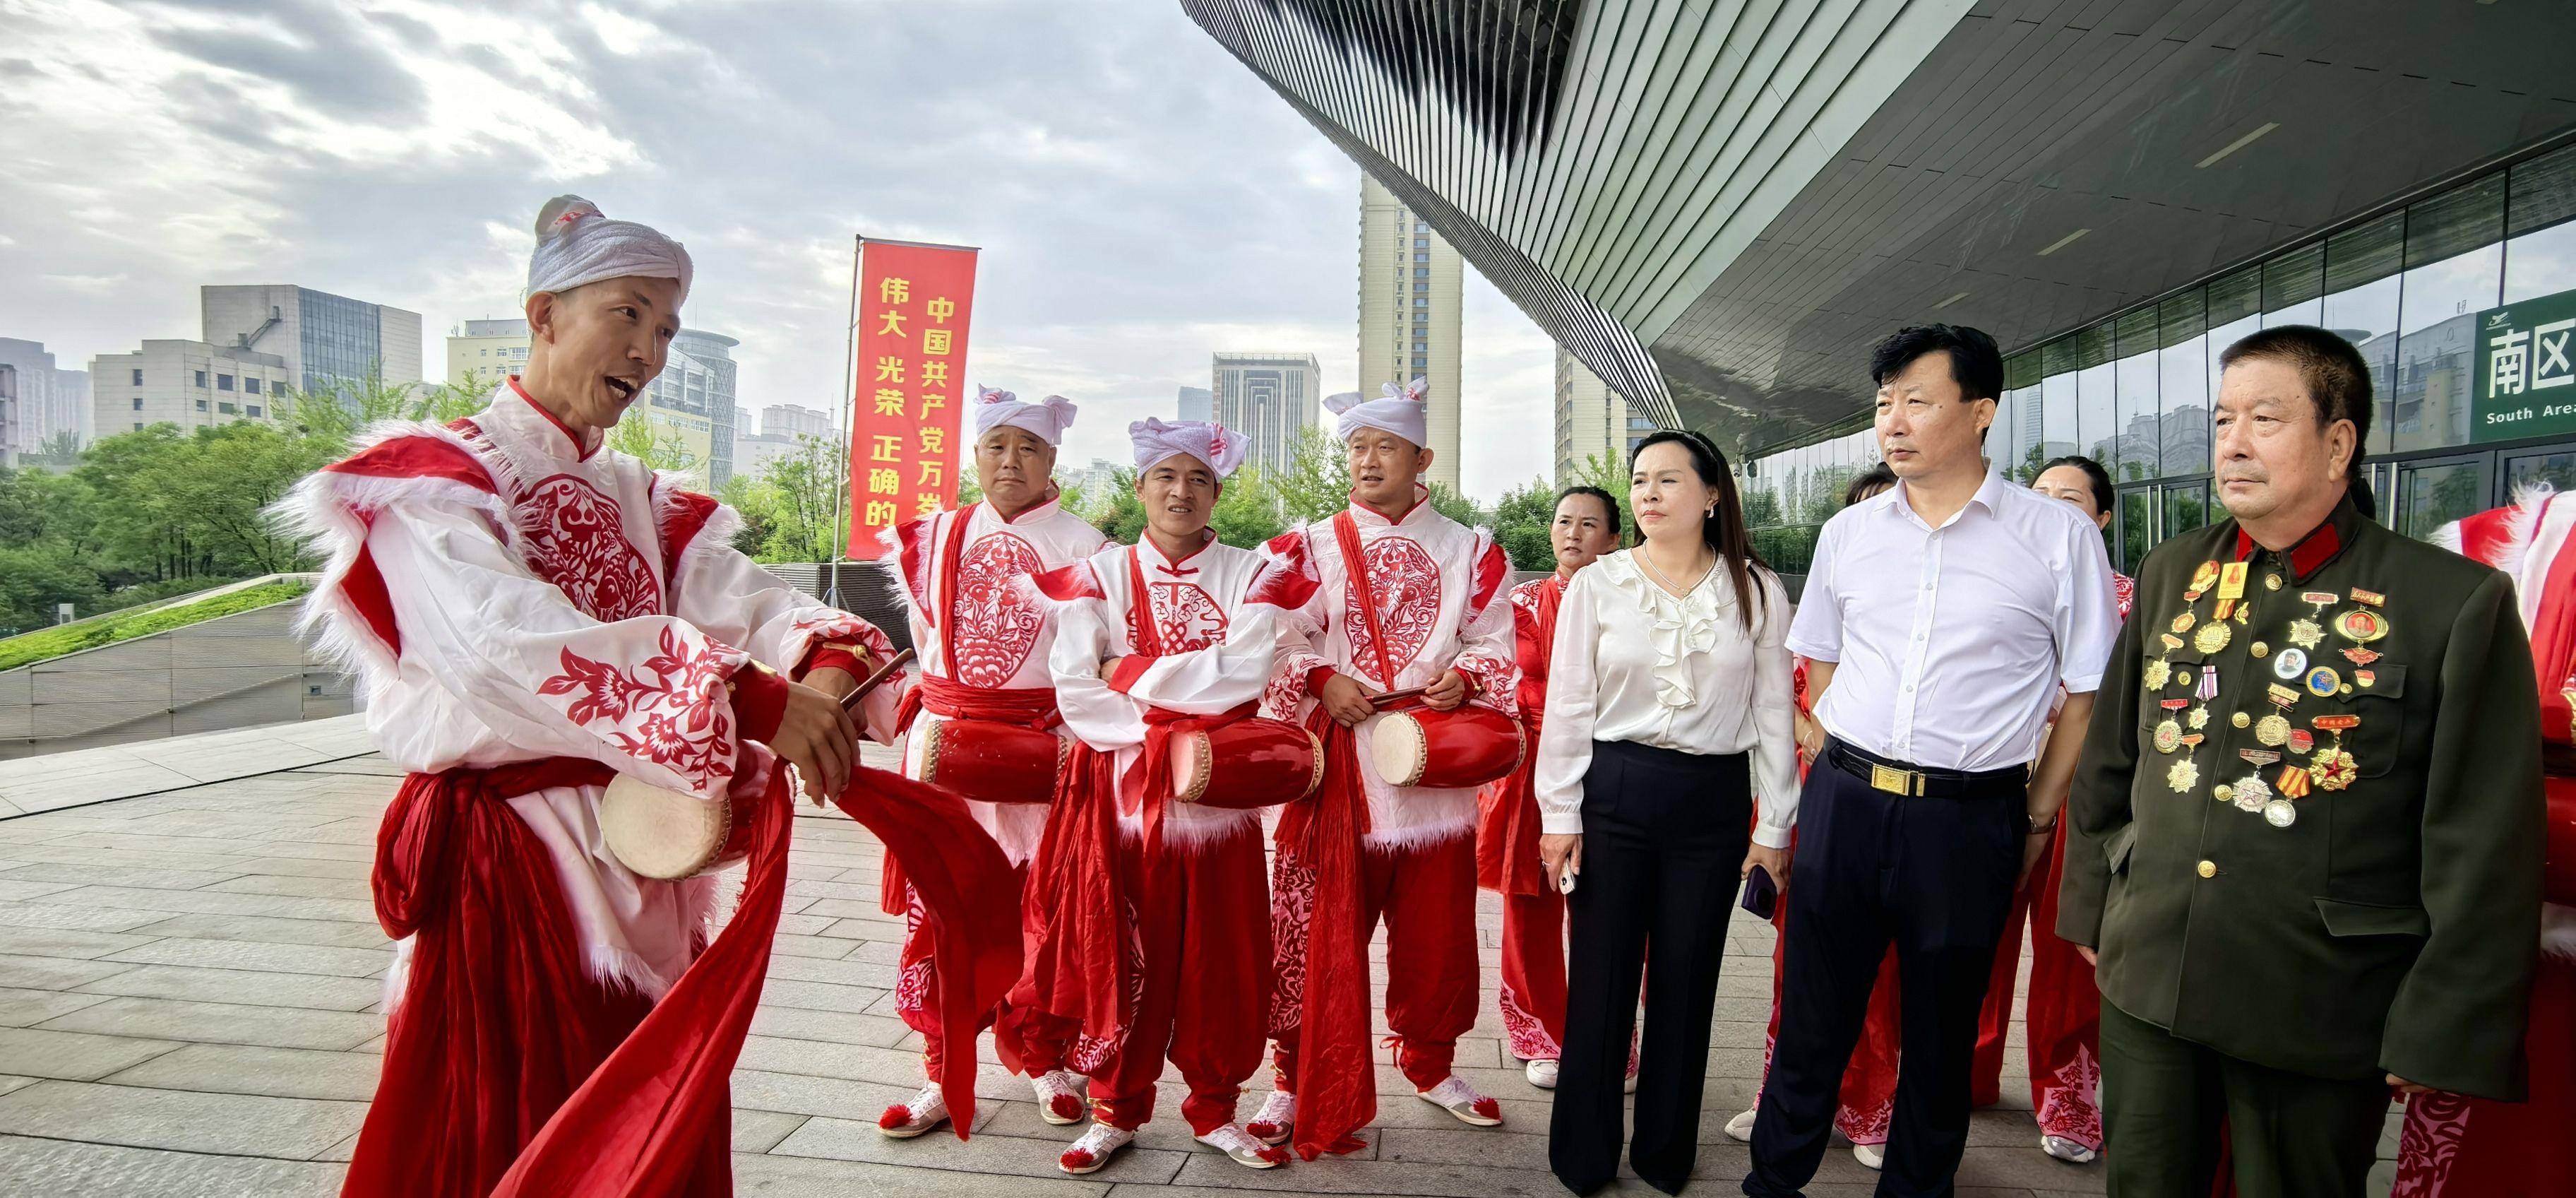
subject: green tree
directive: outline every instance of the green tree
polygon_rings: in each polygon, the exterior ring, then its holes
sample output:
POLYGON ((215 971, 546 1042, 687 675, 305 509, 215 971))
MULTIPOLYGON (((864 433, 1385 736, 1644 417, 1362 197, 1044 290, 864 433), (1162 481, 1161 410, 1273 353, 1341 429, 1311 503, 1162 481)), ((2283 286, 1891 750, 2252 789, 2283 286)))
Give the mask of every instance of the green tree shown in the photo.
POLYGON ((1596 487, 1611 495, 1618 506, 1620 518, 1621 544, 1633 544, 1637 541, 1634 513, 1629 501, 1631 473, 1628 462, 1605 451, 1593 455, 1576 466, 1568 485, 1586 485, 1596 487))
POLYGON ((1292 521, 1309 521, 1325 518, 1347 506, 1350 483, 1345 450, 1316 427, 1300 428, 1292 445, 1289 464, 1271 482, 1285 519, 1292 521))
POLYGON ((1120 469, 1113 474, 1111 483, 1099 499, 1097 510, 1089 517, 1090 523, 1112 542, 1132 545, 1142 536, 1146 522, 1146 512, 1142 501, 1136 492, 1136 472, 1131 469, 1120 469))
POLYGON ((697 457, 689 453, 678 433, 655 423, 643 412, 631 408, 610 431, 605 439, 609 449, 639 459, 654 470, 677 473, 692 470, 699 464, 697 457))
POLYGON ((1503 494, 1493 511, 1491 527, 1496 541, 1504 550, 1515 570, 1553 570, 1555 563, 1551 537, 1556 492, 1542 479, 1533 479, 1503 494))
POLYGON ((1240 548, 1257 549, 1286 528, 1280 499, 1265 473, 1256 466, 1247 464, 1225 483, 1209 521, 1222 543, 1240 548))
POLYGON ((799 438, 795 450, 767 463, 751 492, 769 530, 758 559, 769 562, 814 562, 834 560, 840 554, 846 535, 841 507, 847 466, 833 440, 808 435, 799 438))

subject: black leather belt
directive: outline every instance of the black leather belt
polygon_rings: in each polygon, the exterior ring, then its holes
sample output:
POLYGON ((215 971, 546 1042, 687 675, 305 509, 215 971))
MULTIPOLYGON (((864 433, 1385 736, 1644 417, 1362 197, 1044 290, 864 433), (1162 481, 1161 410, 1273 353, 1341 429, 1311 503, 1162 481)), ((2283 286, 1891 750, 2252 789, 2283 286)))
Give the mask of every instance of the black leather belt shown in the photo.
POLYGON ((1825 755, 1830 763, 1879 790, 1911 797, 1959 798, 2010 792, 2027 786, 2029 775, 2028 764, 1983 771, 1965 771, 1922 768, 1890 760, 1835 740, 1830 740, 1825 755))

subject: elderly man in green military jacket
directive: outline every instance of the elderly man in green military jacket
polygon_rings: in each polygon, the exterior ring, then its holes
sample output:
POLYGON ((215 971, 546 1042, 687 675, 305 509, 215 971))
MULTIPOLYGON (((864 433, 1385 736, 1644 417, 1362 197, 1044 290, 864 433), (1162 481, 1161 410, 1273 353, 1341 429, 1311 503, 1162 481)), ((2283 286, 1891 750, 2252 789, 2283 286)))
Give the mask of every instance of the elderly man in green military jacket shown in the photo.
POLYGON ((2360 1195, 2394 1088, 2519 1099, 2524 1087, 2521 1037, 2536 940, 2544 836, 2538 720, 2528 645, 2509 579, 2491 568, 2380 527, 2352 483, 2371 415, 2371 379, 2353 346, 2324 329, 2284 325, 2251 335, 2225 350, 2215 421, 2215 488, 2233 519, 2167 540, 2143 565, 2130 618, 2112 653, 2072 791, 2058 933, 2096 959, 2102 998, 2102 1084, 2111 1195, 2207 1195, 2223 1119, 2242 1197, 2360 1195))

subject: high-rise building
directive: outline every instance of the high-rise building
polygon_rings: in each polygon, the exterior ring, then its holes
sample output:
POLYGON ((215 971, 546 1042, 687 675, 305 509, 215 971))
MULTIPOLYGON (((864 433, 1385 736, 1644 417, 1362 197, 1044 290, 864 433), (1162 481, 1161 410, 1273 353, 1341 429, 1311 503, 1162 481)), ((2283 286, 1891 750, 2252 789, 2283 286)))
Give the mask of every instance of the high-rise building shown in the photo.
POLYGON ((18 368, 12 364, 0 361, 0 467, 15 467, 18 463, 18 425, 19 421, 18 368))
POLYGON ((1570 486, 1589 461, 1597 456, 1607 456, 1617 467, 1624 466, 1639 441, 1656 427, 1650 418, 1630 415, 1628 402, 1563 347, 1556 348, 1555 418, 1555 479, 1557 487, 1570 486))
POLYGON ((167 422, 183 430, 247 420, 277 422, 284 414, 277 408, 279 394, 294 383, 295 372, 282 356, 199 341, 146 338, 137 351, 93 356, 89 373, 94 384, 92 426, 97 435, 111 436, 167 422))
POLYGON ((420 314, 293 285, 210 285, 201 287, 202 341, 218 348, 276 356, 287 364, 289 384, 302 391, 329 391, 333 378, 356 381, 376 377, 391 385, 422 381, 422 323, 420 314))
POLYGON ((778 404, 763 407, 761 417, 761 431, 764 435, 789 437, 811 436, 829 439, 837 437, 834 419, 829 413, 796 405, 778 404))
POLYGON ((1178 389, 1178 419, 1184 421, 1208 421, 1213 419, 1213 393, 1210 389, 1184 386, 1178 389))
MULTIPOLYGON (((683 451, 708 487, 721 486, 734 473, 736 366, 727 351, 739 342, 721 334, 685 329, 674 340, 661 373, 641 397, 643 416, 678 439, 683 451)), ((470 370, 484 384, 494 384, 524 369, 531 337, 524 318, 464 321, 447 338, 447 376, 450 382, 461 382, 470 370)))
POLYGON ((87 443, 87 374, 82 371, 57 369, 56 356, 37 341, 0 337, 0 364, 13 368, 15 395, 7 421, 10 427, 0 431, 0 453, 35 454, 64 434, 71 434, 76 445, 87 443))
POLYGON ((1317 425, 1320 408, 1320 366, 1313 354, 1241 352, 1219 352, 1213 355, 1213 398, 1214 419, 1251 440, 1246 462, 1272 473, 1284 469, 1290 461, 1299 430, 1317 425))
POLYGON ((1377 396, 1385 383, 1406 384, 1416 378, 1427 379, 1428 433, 1434 458, 1424 480, 1441 483, 1454 492, 1459 488, 1461 320, 1463 266, 1461 256, 1419 215, 1373 178, 1363 175, 1361 209, 1359 383, 1362 396, 1377 396))

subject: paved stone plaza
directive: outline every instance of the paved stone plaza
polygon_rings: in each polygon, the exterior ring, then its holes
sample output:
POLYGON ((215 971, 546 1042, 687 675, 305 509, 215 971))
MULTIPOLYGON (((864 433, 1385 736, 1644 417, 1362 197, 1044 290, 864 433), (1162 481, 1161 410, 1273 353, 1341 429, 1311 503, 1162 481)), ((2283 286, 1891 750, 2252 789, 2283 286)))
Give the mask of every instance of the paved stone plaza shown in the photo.
MULTIPOLYGON (((212 737, 197 755, 143 745, 125 798, 102 798, 117 763, 85 753, 0 765, 0 1195, 332 1195, 375 1082, 387 944, 372 915, 366 880, 378 814, 396 787, 396 770, 353 750, 347 720, 212 737)), ((1420 1101, 1380 1057, 1381 1123, 1358 1155, 1254 1173, 1193 1145, 1177 1116, 1178 1092, 1167 1077, 1165 1113, 1111 1168, 1084 1180, 1065 1179, 1052 1163, 1073 1132, 1043 1124, 1025 1086, 988 1063, 975 1138, 887 1142, 873 1127, 879 1110, 918 1084, 918 1039, 893 1015, 891 989, 901 924, 877 911, 879 847, 847 818, 808 814, 798 820, 787 908, 760 1013, 734 1079, 737 1190, 764 1195, 1048 1195, 1245 1190, 1351 1195, 1553 1196, 1564 1192, 1545 1168, 1546 1100, 1502 1053, 1494 1008, 1496 903, 1483 900, 1485 1012, 1458 1054, 1465 1075, 1503 1101, 1506 1127, 1472 1131, 1420 1101)), ((1739 916, 1720 993, 1696 1194, 1736 1194, 1747 1153, 1718 1130, 1748 1100, 1759 1068, 1771 962, 1769 926, 1739 916)), ((1991 1198, 2101 1192, 2100 1169, 2061 1165, 2038 1152, 2018 1060, 2007 1066, 2004 1108, 1977 1115, 1959 1192, 1991 1198)), ((1874 1179, 1838 1145, 1810 1194, 1865 1195, 1874 1179)))

